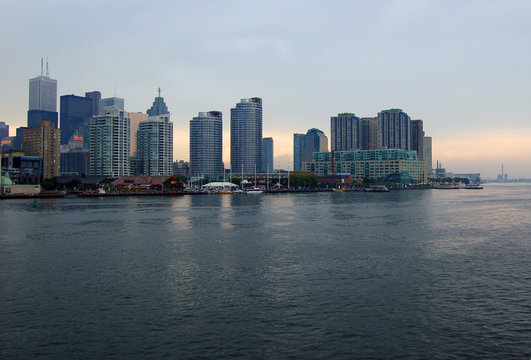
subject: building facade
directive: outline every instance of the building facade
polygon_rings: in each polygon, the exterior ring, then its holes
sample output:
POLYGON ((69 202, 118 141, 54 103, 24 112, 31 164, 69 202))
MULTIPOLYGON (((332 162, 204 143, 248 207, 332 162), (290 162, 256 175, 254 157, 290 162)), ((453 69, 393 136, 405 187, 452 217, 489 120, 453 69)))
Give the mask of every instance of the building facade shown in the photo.
POLYGON ((150 116, 155 116, 160 115, 169 114, 169 112, 166 104, 163 97, 160 96, 161 92, 160 87, 158 90, 158 97, 155 97, 154 101, 151 108, 146 111, 147 115, 150 116))
POLYGON ((191 176, 197 177, 202 175, 210 177, 218 177, 223 175, 224 167, 222 159, 223 146, 222 143, 222 113, 218 111, 212 111, 208 112, 201 112, 190 121, 190 172, 191 176))
POLYGON ((378 144, 378 117, 367 117, 361 118, 362 136, 362 150, 375 150, 379 149, 378 144))
POLYGON ((52 112, 57 112, 57 80, 50 78, 48 72, 48 61, 46 64, 46 75, 43 74, 43 63, 41 58, 41 75, 29 80, 29 106, 28 110, 42 110, 52 112))
POLYGON ((99 113, 99 106, 101 99, 101 92, 99 91, 93 91, 91 92, 87 92, 85 93, 85 97, 91 99, 92 101, 92 115, 98 115, 99 113))
POLYGON ((9 125, 8 125, 4 122, 0 122, 0 140, 9 136, 9 125))
POLYGON ((423 141, 423 158, 426 164, 427 172, 428 176, 431 177, 433 176, 432 157, 432 137, 426 136, 424 136, 423 141))
POLYGON ((331 117, 331 151, 345 151, 361 149, 362 147, 362 130, 360 118, 351 113, 341 113, 336 116, 331 117))
POLYGON ((253 173, 262 169, 262 98, 253 97, 255 98, 242 99, 235 107, 231 109, 231 168, 233 173, 253 173))
POLYGON ((321 130, 314 128, 311 129, 309 129, 304 137, 304 144, 301 160, 303 162, 307 161, 311 161, 314 152, 328 152, 328 139, 325 134, 321 130))
POLYGON ((25 155, 39 157, 42 159, 42 175, 44 179, 55 177, 60 175, 60 130, 52 126, 48 120, 42 120, 40 126, 36 128, 27 128, 22 131, 22 149, 25 155))
POLYGON ((130 122, 131 143, 130 156, 134 156, 136 152, 137 146, 137 133, 139 126, 140 122, 145 121, 147 120, 149 115, 147 114, 136 112, 129 112, 130 122))
POLYGON ((267 138, 263 138, 262 145, 263 149, 262 156, 262 169, 261 171, 265 173, 273 172, 274 170, 274 145, 273 138, 271 137, 265 137, 267 138))
POLYGON ((418 160, 418 154, 414 151, 407 151, 399 149, 394 149, 390 150, 370 150, 348 151, 324 152, 314 153, 311 161, 307 162, 303 162, 303 170, 315 173, 318 176, 327 176, 337 174, 350 174, 353 178, 362 179, 367 178, 380 179, 395 173, 408 173, 415 181, 422 182, 426 181, 426 175, 423 161, 418 160))
POLYGON ((173 161, 173 124, 170 120, 170 114, 167 113, 163 115, 150 116, 146 120, 139 123, 136 140, 137 144, 136 157, 139 161, 140 168, 139 171, 141 175, 173 175, 173 169, 172 165, 173 161))
POLYGON ((411 150, 416 151, 419 157, 419 160, 424 160, 424 153, 423 149, 424 139, 423 120, 411 120, 411 150))
POLYGON ((130 150, 130 120, 127 112, 122 110, 117 107, 112 106, 105 108, 105 114, 94 116, 89 122, 89 175, 97 176, 116 177, 128 175, 130 174, 129 162, 130 158, 129 154, 130 150))
POLYGON ((301 171, 302 169, 302 154, 304 150, 304 134, 296 133, 295 133, 293 137, 293 170, 296 171, 301 171))
POLYGON ((99 104, 98 116, 99 115, 105 115, 106 113, 105 107, 111 107, 113 106, 116 107, 120 110, 124 111, 125 110, 124 103, 125 102, 123 98, 113 97, 109 97, 111 98, 100 99, 99 104))
POLYGON ((32 128, 40 127, 41 120, 48 120, 53 127, 58 128, 58 112, 53 112, 42 110, 29 110, 27 113, 27 127, 32 128))
POLYGON ((391 109, 389 110, 385 110, 378 113, 378 126, 379 148, 382 149, 394 149, 411 150, 411 120, 408 114, 399 109, 391 109))
POLYGON ((74 135, 78 135, 83 134, 83 123, 93 116, 92 110, 93 106, 93 100, 88 98, 72 95, 65 95, 60 97, 60 117, 61 139, 61 145, 66 145, 72 139, 74 135))

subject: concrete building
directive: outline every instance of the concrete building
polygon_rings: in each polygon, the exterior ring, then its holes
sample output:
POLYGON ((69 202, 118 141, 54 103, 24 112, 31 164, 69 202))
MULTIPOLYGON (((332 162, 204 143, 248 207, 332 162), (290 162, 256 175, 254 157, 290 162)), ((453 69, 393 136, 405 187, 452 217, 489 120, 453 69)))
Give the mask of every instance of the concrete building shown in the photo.
POLYGON ((424 143, 424 139, 423 120, 411 120, 411 150, 417 151, 420 160, 424 160, 424 149, 423 151, 424 143))
POLYGON ((424 136, 423 141, 423 158, 426 164, 426 171, 428 175, 428 177, 432 177, 433 175, 432 158, 432 137, 426 136, 424 136))
POLYGON ((304 138, 305 134, 296 133, 292 135, 294 135, 293 142, 294 147, 293 150, 293 170, 296 171, 301 171, 302 169, 302 154, 304 150, 304 138))
POLYGON ((261 172, 267 173, 275 171, 274 170, 274 145, 273 138, 271 137, 267 137, 262 139, 262 150, 263 148, 262 157, 262 168, 261 172))
POLYGON ((208 112, 201 112, 190 121, 190 174, 195 177, 199 176, 218 177, 223 176, 224 165, 222 159, 223 152, 222 137, 222 113, 218 111, 212 111, 208 112))
POLYGON ((389 110, 385 110, 378 113, 378 126, 379 148, 382 149, 394 149, 411 150, 411 120, 407 113, 403 112, 402 109, 391 109, 389 110))
POLYGON ((147 114, 142 113, 138 112, 129 112, 130 122, 130 133, 132 141, 131 140, 130 156, 134 156, 136 152, 137 148, 137 133, 139 126, 140 122, 145 121, 147 120, 149 115, 147 114))
POLYGON ((99 102, 99 108, 98 115, 103 115, 107 114, 105 108, 114 106, 120 110, 124 111, 125 110, 124 103, 124 99, 122 98, 115 97, 111 97, 109 98, 101 99, 99 102))
POLYGON ((414 151, 407 151, 399 149, 386 150, 369 150, 347 151, 325 152, 315 152, 311 161, 303 162, 303 170, 315 173, 318 176, 325 176, 337 174, 350 174, 353 178, 360 179, 368 178, 379 179, 395 173, 408 173, 415 181, 422 182, 426 181, 426 175, 423 161, 418 160, 418 154, 414 151))
POLYGON ((94 116, 89 122, 89 175, 98 176, 116 177, 129 175, 130 171, 129 165, 130 155, 130 121, 128 113, 114 106, 105 108, 105 114, 94 116))
POLYGON ((42 120, 40 126, 36 128, 27 128, 22 131, 22 149, 25 155, 39 157, 42 159, 42 175, 43 179, 55 177, 60 175, 60 130, 52 126, 48 120, 42 120))
POLYGON ((61 139, 61 145, 65 145, 76 135, 83 135, 83 123, 89 120, 93 115, 92 111, 93 107, 93 100, 89 98, 72 95, 64 95, 60 97, 60 117, 61 139))
POLYGON ((140 162, 140 174, 145 175, 173 175, 173 124, 170 120, 170 114, 167 113, 163 115, 149 116, 146 120, 139 123, 137 134, 137 143, 136 156, 140 162))
POLYGON ((257 97, 252 98, 242 99, 235 107, 231 109, 231 168, 233 173, 254 173, 262 168, 262 99, 257 97))
POLYGON ((361 149, 362 147, 362 130, 360 118, 351 113, 340 113, 336 116, 331 117, 331 151, 345 151, 361 149))
POLYGON ((378 128, 378 117, 367 117, 361 118, 362 128, 362 150, 375 150, 379 149, 378 128))
POLYGON ((29 80, 29 106, 28 110, 41 110, 51 112, 57 112, 57 80, 49 78, 48 61, 46 63, 46 75, 44 75, 43 68, 43 59, 41 59, 41 75, 29 80))

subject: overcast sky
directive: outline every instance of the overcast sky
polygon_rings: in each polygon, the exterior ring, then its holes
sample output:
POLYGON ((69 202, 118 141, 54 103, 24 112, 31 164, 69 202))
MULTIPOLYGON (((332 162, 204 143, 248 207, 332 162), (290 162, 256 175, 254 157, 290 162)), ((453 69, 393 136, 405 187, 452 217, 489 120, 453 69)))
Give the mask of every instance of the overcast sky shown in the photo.
POLYGON ((40 57, 49 58, 50 76, 58 81, 58 96, 68 94, 84 95, 86 91, 100 90, 103 97, 117 96, 125 98, 126 111, 144 111, 151 106, 159 85, 172 115, 175 132, 175 159, 188 160, 189 121, 201 111, 218 110, 224 112, 224 159, 229 167, 230 110, 240 99, 257 96, 263 98, 264 136, 274 137, 277 166, 292 166, 292 135, 316 126, 330 136, 330 117, 341 112, 353 112, 359 116, 374 116, 382 109, 401 108, 414 119, 423 119, 426 135, 433 137, 433 161, 439 160, 449 172, 481 172, 483 177, 496 177, 503 162, 510 177, 531 177, 531 126, 529 106, 531 97, 531 1, 255 1, 52 1, 0 0, 0 120, 9 124, 12 136, 16 127, 25 126, 28 103, 28 79, 40 74, 40 57))

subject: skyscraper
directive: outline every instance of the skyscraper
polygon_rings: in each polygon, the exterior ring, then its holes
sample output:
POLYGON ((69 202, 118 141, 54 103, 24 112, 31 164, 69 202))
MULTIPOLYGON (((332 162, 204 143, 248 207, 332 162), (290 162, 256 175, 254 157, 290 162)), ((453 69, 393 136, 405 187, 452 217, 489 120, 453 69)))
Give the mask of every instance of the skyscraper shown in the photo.
POLYGON ((313 128, 308 130, 304 138, 304 147, 301 158, 301 163, 307 161, 312 161, 312 156, 314 152, 328 152, 328 139, 324 133, 320 129, 313 128))
POLYGON ((166 114, 169 114, 169 112, 163 97, 160 96, 161 90, 159 87, 158 92, 158 97, 155 97, 152 107, 145 112, 150 116, 154 116, 166 114))
POLYGON ((362 148, 362 130, 360 118, 351 113, 341 113, 336 116, 331 117, 331 151, 343 151, 358 150, 362 148))
POLYGON ((423 158, 426 164, 426 169, 428 176, 429 177, 433 176, 432 159, 432 137, 426 136, 424 136, 423 143, 423 158))
POLYGON ((169 175, 173 174, 173 124, 170 120, 170 114, 167 113, 163 115, 150 116, 146 120, 139 123, 137 134, 137 145, 136 156, 140 162, 140 173, 146 175, 169 175))
POLYGON ((243 173, 253 173, 262 169, 262 98, 253 97, 255 98, 241 99, 241 102, 237 103, 235 108, 231 108, 231 166, 232 172, 243 173))
POLYGON ((48 61, 46 61, 46 75, 43 74, 43 59, 41 59, 41 75, 29 80, 29 110, 40 110, 52 112, 57 112, 57 80, 49 78, 48 61))
POLYGON ((42 158, 43 173, 43 179, 54 177, 60 175, 60 130, 52 126, 48 120, 42 120, 39 127, 22 129, 22 149, 25 155, 30 156, 36 156, 42 158))
POLYGON ((101 99, 99 102, 99 108, 98 115, 105 115, 106 111, 105 110, 106 107, 112 107, 112 106, 116 107, 120 110, 124 111, 125 107, 124 106, 124 98, 111 97, 109 98, 101 99))
POLYGON ((302 156, 302 154, 304 150, 304 134, 296 133, 292 135, 294 135, 293 142, 294 146, 293 151, 293 170, 296 171, 301 171, 302 161, 301 162, 302 156))
POLYGON ((362 144, 362 150, 374 150, 378 149, 378 117, 367 117, 365 118, 361 118, 363 139, 362 144))
POLYGON ((130 156, 134 156, 136 152, 137 148, 137 133, 139 126, 140 122, 145 121, 148 119, 148 114, 141 113, 139 112, 135 113, 133 112, 129 112, 130 122, 130 133, 131 137, 130 152, 130 156))
POLYGON ((9 125, 8 125, 4 122, 0 122, 0 140, 2 140, 4 138, 9 136, 9 125))
POLYGON ((262 172, 266 172, 268 173, 274 171, 274 145, 273 138, 269 137, 265 137, 267 138, 263 138, 263 142, 262 165, 262 172))
POLYGON ((106 114, 94 116, 89 122, 89 175, 116 177, 124 176, 130 174, 129 163, 130 158, 129 154, 130 148, 130 121, 128 113, 116 107, 113 106, 105 108, 106 114))
POLYGON ((416 150, 420 160, 424 160, 423 155, 424 155, 423 148, 424 139, 423 122, 422 120, 411 120, 411 150, 416 150))
POLYGON ((85 94, 85 97, 91 99, 92 101, 92 114, 94 115, 98 115, 99 113, 99 106, 101 99, 101 92, 99 91, 94 91, 90 92, 86 92, 85 94))
POLYGON ((89 98, 72 95, 65 95, 60 97, 60 117, 61 139, 61 145, 66 145, 74 135, 74 134, 83 135, 83 122, 91 118, 93 114, 92 111, 93 100, 89 98))
POLYGON ((411 150, 411 120, 407 113, 403 112, 402 109, 391 109, 389 110, 385 110, 378 113, 378 125, 379 147, 381 149, 396 149, 411 150))
POLYGON ((27 113, 27 127, 31 128, 36 127, 40 127, 41 120, 48 120, 53 127, 58 128, 58 113, 49 111, 41 110, 29 110, 27 113))
POLYGON ((199 176, 203 175, 211 177, 216 176, 222 176, 224 168, 222 158, 222 113, 218 111, 212 111, 208 112, 201 112, 190 121, 190 176, 199 176))

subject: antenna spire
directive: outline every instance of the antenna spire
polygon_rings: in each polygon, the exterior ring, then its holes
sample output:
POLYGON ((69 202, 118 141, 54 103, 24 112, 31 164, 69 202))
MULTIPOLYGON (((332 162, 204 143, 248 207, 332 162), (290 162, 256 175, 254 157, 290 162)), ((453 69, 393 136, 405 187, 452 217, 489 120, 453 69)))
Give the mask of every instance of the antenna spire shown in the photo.
POLYGON ((162 96, 161 95, 161 90, 159 86, 158 91, 158 97, 162 96))
POLYGON ((49 78, 49 74, 48 63, 48 57, 46 60, 46 77, 49 78))
POLYGON ((41 78, 43 75, 43 59, 41 56, 41 78))

